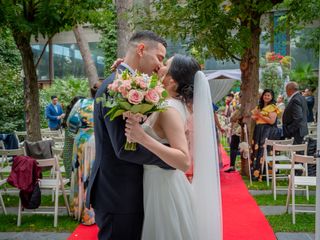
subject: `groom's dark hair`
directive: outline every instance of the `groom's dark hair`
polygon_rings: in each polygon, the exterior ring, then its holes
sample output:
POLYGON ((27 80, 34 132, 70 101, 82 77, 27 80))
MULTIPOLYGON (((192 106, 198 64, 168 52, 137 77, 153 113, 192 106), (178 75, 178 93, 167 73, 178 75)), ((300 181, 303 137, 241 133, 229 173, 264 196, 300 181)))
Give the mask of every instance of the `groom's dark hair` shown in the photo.
POLYGON ((166 49, 167 45, 166 40, 161 37, 157 35, 153 32, 148 30, 143 30, 145 31, 140 31, 133 34, 129 41, 129 43, 134 43, 142 41, 151 41, 161 43, 166 49))

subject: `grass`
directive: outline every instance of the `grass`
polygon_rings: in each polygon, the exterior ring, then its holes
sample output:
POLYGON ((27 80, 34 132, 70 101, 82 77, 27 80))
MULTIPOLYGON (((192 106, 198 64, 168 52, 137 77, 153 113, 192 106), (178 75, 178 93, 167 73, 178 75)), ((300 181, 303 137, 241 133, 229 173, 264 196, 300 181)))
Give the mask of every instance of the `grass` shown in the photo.
MULTIPOLYGON (((286 201, 287 195, 277 195, 277 200, 275 200, 273 199, 273 195, 269 194, 265 194, 267 195, 259 195, 253 196, 258 205, 269 206, 284 206, 286 205, 286 201)), ((305 196, 295 196, 296 204, 315 204, 315 196, 310 196, 308 202, 305 196)))
MULTIPOLYGON (((6 207, 17 207, 19 203, 19 197, 14 195, 3 195, 3 199, 6 207)), ((54 202, 53 204, 51 195, 41 195, 41 206, 54 206, 54 202)), ((63 196, 59 196, 59 206, 65 206, 63 196)))
POLYGON ((0 214, 0 232, 21 232, 25 231, 34 232, 73 232, 79 223, 68 216, 59 216, 58 221, 58 225, 55 229, 53 226, 53 215, 23 215, 22 217, 21 226, 19 227, 16 226, 17 222, 17 215, 6 215, 0 214))
POLYGON ((266 216, 266 217, 270 224, 274 232, 315 232, 315 214, 299 213, 300 214, 296 214, 296 224, 292 224, 292 215, 290 214, 274 215, 266 216))

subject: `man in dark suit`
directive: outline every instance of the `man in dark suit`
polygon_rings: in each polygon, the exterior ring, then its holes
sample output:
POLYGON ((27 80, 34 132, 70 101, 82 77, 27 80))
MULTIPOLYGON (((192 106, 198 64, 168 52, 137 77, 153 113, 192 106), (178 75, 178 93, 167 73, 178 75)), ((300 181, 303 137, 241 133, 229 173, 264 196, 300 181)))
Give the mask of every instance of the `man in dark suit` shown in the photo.
POLYGON ((45 115, 46 113, 46 118, 48 119, 48 123, 50 130, 56 130, 60 129, 61 125, 61 119, 63 119, 65 115, 63 112, 61 105, 58 103, 58 99, 57 96, 51 96, 51 104, 49 104, 46 108, 45 115))
MULTIPOLYGON (((116 240, 140 240, 143 222, 143 164, 150 164, 173 170, 156 156, 138 144, 136 151, 127 151, 123 149, 126 141, 125 132, 125 122, 121 116, 112 121, 105 116, 109 109, 103 107, 101 103, 96 101, 94 107, 94 127, 96 150, 96 156, 87 192, 87 208, 91 204, 95 211, 95 219, 99 229, 98 238, 105 240, 109 239, 116 240)), ((151 75, 150 74, 158 71, 161 66, 166 53, 166 41, 149 31, 142 31, 133 35, 129 41, 128 48, 125 58, 116 71, 120 72, 126 69, 133 75, 135 70, 151 75)), ((102 83, 95 97, 107 97, 108 84, 112 83, 115 77, 115 72, 102 83)))
POLYGON ((294 144, 299 144, 303 143, 303 139, 308 133, 307 120, 307 116, 308 112, 307 103, 305 99, 298 90, 298 84, 294 82, 289 82, 286 86, 286 91, 288 98, 289 96, 288 103, 284 111, 282 119, 283 123, 283 129, 284 137, 289 138, 294 138, 294 144))

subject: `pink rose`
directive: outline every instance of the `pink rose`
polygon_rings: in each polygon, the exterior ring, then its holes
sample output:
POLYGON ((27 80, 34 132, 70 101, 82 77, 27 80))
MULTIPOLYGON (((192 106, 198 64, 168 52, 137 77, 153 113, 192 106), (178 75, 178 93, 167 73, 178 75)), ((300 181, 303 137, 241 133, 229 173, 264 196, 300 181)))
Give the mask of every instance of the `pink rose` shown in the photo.
POLYGON ((122 95, 122 96, 126 98, 128 97, 128 93, 131 88, 131 82, 127 80, 125 80, 125 82, 124 80, 120 86, 119 86, 118 90, 122 95))
POLYGON ((155 89, 161 98, 163 91, 165 91, 165 89, 164 88, 160 86, 156 86, 155 89))
POLYGON ((141 103, 144 97, 143 93, 141 91, 135 90, 133 90, 133 89, 129 91, 128 96, 128 101, 132 104, 136 104, 134 105, 141 103))
POLYGON ((150 103, 155 104, 157 104, 159 102, 160 98, 158 92, 154 89, 150 89, 146 94, 145 96, 145 100, 150 103))
POLYGON ((143 81, 142 81, 138 84, 141 86, 139 87, 143 89, 147 88, 147 84, 143 81))

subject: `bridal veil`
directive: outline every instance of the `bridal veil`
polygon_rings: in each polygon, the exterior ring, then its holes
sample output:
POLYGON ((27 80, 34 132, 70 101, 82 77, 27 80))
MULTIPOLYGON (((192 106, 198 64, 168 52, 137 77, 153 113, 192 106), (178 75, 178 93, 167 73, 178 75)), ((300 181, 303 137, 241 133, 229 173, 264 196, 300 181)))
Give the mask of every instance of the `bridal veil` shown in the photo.
POLYGON ((193 115, 194 139, 194 150, 193 154, 194 160, 194 173, 192 185, 194 194, 194 209, 196 217, 196 222, 198 226, 199 235, 199 239, 204 240, 223 240, 222 219, 222 212, 221 197, 218 153, 218 149, 215 124, 214 120, 211 96, 209 84, 203 72, 199 71, 195 74, 194 89, 193 115))

